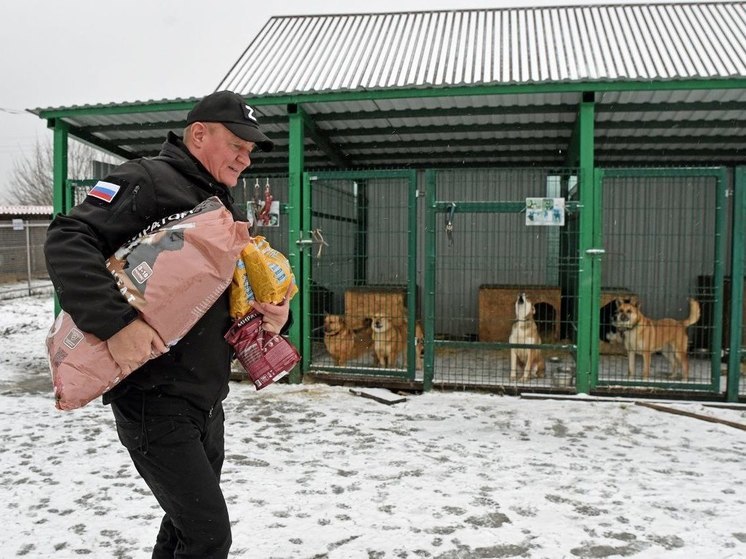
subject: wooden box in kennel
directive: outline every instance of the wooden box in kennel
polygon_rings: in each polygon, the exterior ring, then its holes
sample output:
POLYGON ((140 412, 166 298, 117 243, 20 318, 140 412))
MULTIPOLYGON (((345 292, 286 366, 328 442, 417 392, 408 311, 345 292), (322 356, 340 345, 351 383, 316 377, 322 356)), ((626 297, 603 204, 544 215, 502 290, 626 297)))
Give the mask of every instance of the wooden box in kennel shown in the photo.
POLYGON ((512 326, 515 319, 515 303, 519 293, 524 292, 535 306, 536 314, 535 319, 544 343, 551 343, 559 340, 560 328, 561 293, 559 287, 554 286, 536 285, 521 286, 515 285, 482 285, 479 289, 478 312, 478 335, 480 341, 499 342, 508 342, 512 326))
POLYGON ((393 286, 362 286, 346 289, 345 294, 345 317, 348 325, 355 329, 363 327, 366 319, 377 315, 388 317, 397 322, 402 322, 407 318, 406 304, 407 292, 405 287, 393 286))

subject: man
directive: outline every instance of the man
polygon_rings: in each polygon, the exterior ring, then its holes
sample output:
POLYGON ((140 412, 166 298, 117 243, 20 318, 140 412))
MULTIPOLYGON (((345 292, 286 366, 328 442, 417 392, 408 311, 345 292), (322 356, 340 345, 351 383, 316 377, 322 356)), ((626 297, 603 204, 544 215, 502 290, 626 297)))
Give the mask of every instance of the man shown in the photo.
MULTIPOLYGON (((158 157, 126 161, 92 189, 84 201, 65 215, 58 215, 49 227, 45 248, 47 266, 62 308, 69 313, 78 327, 105 341, 112 356, 128 377, 102 397, 105 404, 111 403, 120 441, 127 448, 136 468, 165 512, 152 555, 153 559, 226 558, 232 541, 227 507, 219 485, 224 454, 223 401, 227 395, 230 372, 231 349, 223 337, 231 324, 227 290, 186 335, 171 349, 122 297, 104 261, 121 245, 161 218, 190 209, 211 196, 218 196, 237 221, 247 218, 235 204, 228 188, 235 186, 241 173, 249 167, 255 147, 269 152, 274 144, 260 129, 254 112, 237 93, 222 91, 205 96, 189 113, 182 140, 170 132, 158 157), (150 356, 155 357, 134 371, 135 365, 150 356)), ((288 320, 288 302, 279 305, 254 305, 264 316, 264 330, 278 333, 288 320)))

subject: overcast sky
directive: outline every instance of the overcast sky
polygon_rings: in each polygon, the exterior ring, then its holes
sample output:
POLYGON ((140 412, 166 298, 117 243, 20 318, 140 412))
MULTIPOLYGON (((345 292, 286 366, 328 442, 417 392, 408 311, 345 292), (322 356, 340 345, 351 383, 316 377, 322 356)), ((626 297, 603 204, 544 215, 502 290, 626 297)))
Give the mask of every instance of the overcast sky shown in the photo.
POLYGON ((593 4, 609 2, 490 0, 380 0, 375 1, 283 0, 257 2, 248 0, 123 0, 117 2, 97 0, 4 0, 0 6, 0 183, 0 202, 4 197, 13 165, 31 151, 36 141, 52 138, 44 122, 26 109, 128 101, 200 96, 213 90, 269 18, 276 15, 339 13, 358 13, 447 9, 593 4))

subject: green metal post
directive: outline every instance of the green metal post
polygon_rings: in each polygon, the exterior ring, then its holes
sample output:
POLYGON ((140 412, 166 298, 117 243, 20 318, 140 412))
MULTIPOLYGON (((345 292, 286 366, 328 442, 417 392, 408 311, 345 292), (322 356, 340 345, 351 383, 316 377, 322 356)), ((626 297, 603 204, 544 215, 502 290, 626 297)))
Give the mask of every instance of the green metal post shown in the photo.
MULTIPOLYGON (((290 104, 288 108, 289 127, 288 210, 289 229, 288 234, 288 259, 300 284, 300 297, 296 297, 291 300, 291 311, 294 317, 289 333, 290 341, 301 350, 301 363, 293 369, 289 377, 290 383, 299 383, 310 356, 310 318, 311 292, 309 268, 304 267, 301 245, 295 244, 302 238, 305 221, 303 217, 304 209, 304 125, 302 108, 290 104)), ((305 203, 310 206, 310 201, 305 203)))
MULTIPOLYGON (((312 244, 301 244, 299 254, 304 288, 302 300, 301 320, 302 324, 301 340, 304 358, 302 362, 303 367, 302 372, 306 371, 311 360, 312 308, 312 244)), ((312 228, 312 189, 315 178, 305 171, 302 176, 302 189, 301 193, 302 203, 300 214, 301 218, 300 237, 305 241, 311 241, 303 236, 310 235, 312 228)))
MULTIPOLYGON (((55 215, 59 213, 65 213, 69 210, 71 206, 66 186, 68 171, 68 126, 63 122, 59 120, 54 120, 53 137, 53 210, 55 215)), ((54 313, 56 317, 61 310, 58 299, 55 294, 54 301, 54 313)))
POLYGON ((68 127, 63 121, 55 120, 53 132, 53 203, 54 213, 66 213, 70 208, 70 202, 66 194, 66 183, 68 172, 68 127))
POLYGON ((711 384, 713 388, 719 391, 720 383, 720 368, 722 356, 724 301, 724 287, 726 240, 727 212, 727 190, 728 186, 725 171, 722 167, 715 172, 716 184, 716 209, 713 281, 714 291, 713 322, 714 326, 711 341, 712 345, 711 360, 711 384))
POLYGON ((367 280, 366 275, 368 255, 367 243, 369 206, 368 205, 368 185, 365 179, 356 180, 357 184, 356 213, 355 236, 354 255, 355 253, 354 266, 354 286, 360 286, 365 285, 367 280))
POLYGON ((590 335, 587 339, 590 368, 590 389, 595 388, 598 383, 600 360, 599 338, 597 334, 600 329, 600 314, 602 257, 603 235, 603 185, 604 173, 602 169, 594 169, 593 178, 594 195, 592 216, 593 220, 593 249, 589 255, 589 259, 592 264, 592 276, 590 302, 590 311, 587 322, 590 328, 590 335))
POLYGON ((731 278, 731 304, 729 348, 727 386, 727 400, 731 402, 737 402, 739 395, 740 370, 742 355, 743 304, 744 272, 744 256, 746 249, 744 238, 746 232, 746 167, 736 167, 734 174, 732 210, 731 278))
POLYGON ((425 265, 423 307, 425 346, 423 369, 423 390, 427 391, 432 388, 434 373, 434 356, 435 300, 436 246, 436 171, 430 169, 425 171, 425 265))
POLYGON ((594 388, 597 382, 599 369, 599 340, 598 333, 600 329, 600 310, 601 294, 603 246, 603 192, 602 188, 603 178, 603 172, 597 173, 595 168, 593 118, 591 116, 591 125, 590 138, 586 135, 590 132, 586 130, 584 138, 590 141, 590 167, 593 171, 594 178, 593 187, 593 209, 591 213, 593 220, 593 229, 592 238, 593 248, 590 255, 592 260, 592 274, 589 322, 590 324, 588 353, 590 357, 590 389, 594 388))
POLYGON ((597 186, 594 179, 594 119, 595 107, 593 102, 584 100, 581 104, 578 117, 580 121, 579 185, 580 189, 580 227, 578 249, 579 268, 578 273, 578 332, 576 366, 576 389, 578 393, 589 393, 591 386, 591 372, 593 368, 593 341, 598 337, 591 334, 598 331, 598 317, 593 318, 593 309, 598 306, 598 302, 594 303, 594 283, 600 275, 596 265, 597 257, 594 253, 595 241, 594 227, 596 220, 594 213, 598 211, 595 193, 597 186), (593 323, 597 323, 594 331, 593 323))
MULTIPOLYGON (((417 232, 417 175, 416 170, 409 171, 408 182, 408 245, 407 254, 408 258, 407 279, 408 340, 416 339, 416 314, 417 299, 416 295, 417 285, 417 243, 418 239, 417 232)), ((420 349, 413 344, 407 344, 407 375, 410 380, 414 380, 416 373, 416 352, 420 349)))

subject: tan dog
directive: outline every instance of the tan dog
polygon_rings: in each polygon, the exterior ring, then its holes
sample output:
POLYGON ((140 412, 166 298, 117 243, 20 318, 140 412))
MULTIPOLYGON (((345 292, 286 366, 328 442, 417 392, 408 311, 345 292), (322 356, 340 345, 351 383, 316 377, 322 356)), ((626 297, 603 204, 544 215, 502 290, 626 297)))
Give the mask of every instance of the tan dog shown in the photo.
POLYGON ((614 319, 614 326, 621 332, 628 357, 628 376, 633 376, 635 368, 635 355, 640 354, 643 358, 643 366, 642 379, 649 379, 651 359, 653 353, 660 351, 669 362, 674 376, 681 370, 683 380, 688 380, 689 367, 687 351, 688 347, 688 338, 686 329, 697 322, 700 317, 700 305, 696 300, 689 298, 689 315, 687 319, 679 320, 668 318, 653 320, 647 317, 641 312, 639 302, 634 299, 617 299, 617 309, 614 319))
POLYGON ((424 365, 424 330, 421 323, 418 319, 415 324, 416 350, 416 369, 423 369, 424 365))
POLYGON ((361 356, 373 348, 372 334, 369 321, 366 321, 363 327, 355 329, 350 328, 347 324, 344 316, 327 314, 324 319, 324 343, 327 350, 334 360, 336 365, 342 366, 348 361, 361 356))
MULTIPOLYGON (((541 339, 539 335, 537 326, 534 320, 535 309, 531 301, 524 293, 520 293, 517 297, 515 305, 515 318, 509 339, 510 344, 541 344, 541 339)), ((523 367, 522 381, 528 381, 532 376, 539 377, 544 376, 545 366, 543 356, 540 350, 531 348, 511 348, 510 354, 511 362, 510 380, 515 382, 519 367, 523 367)))
POLYGON ((390 318, 382 316, 374 316, 371 324, 374 352, 377 364, 382 367, 395 367, 400 354, 403 354, 403 366, 406 367, 406 346, 407 326, 406 322, 399 321, 395 321, 390 318))

